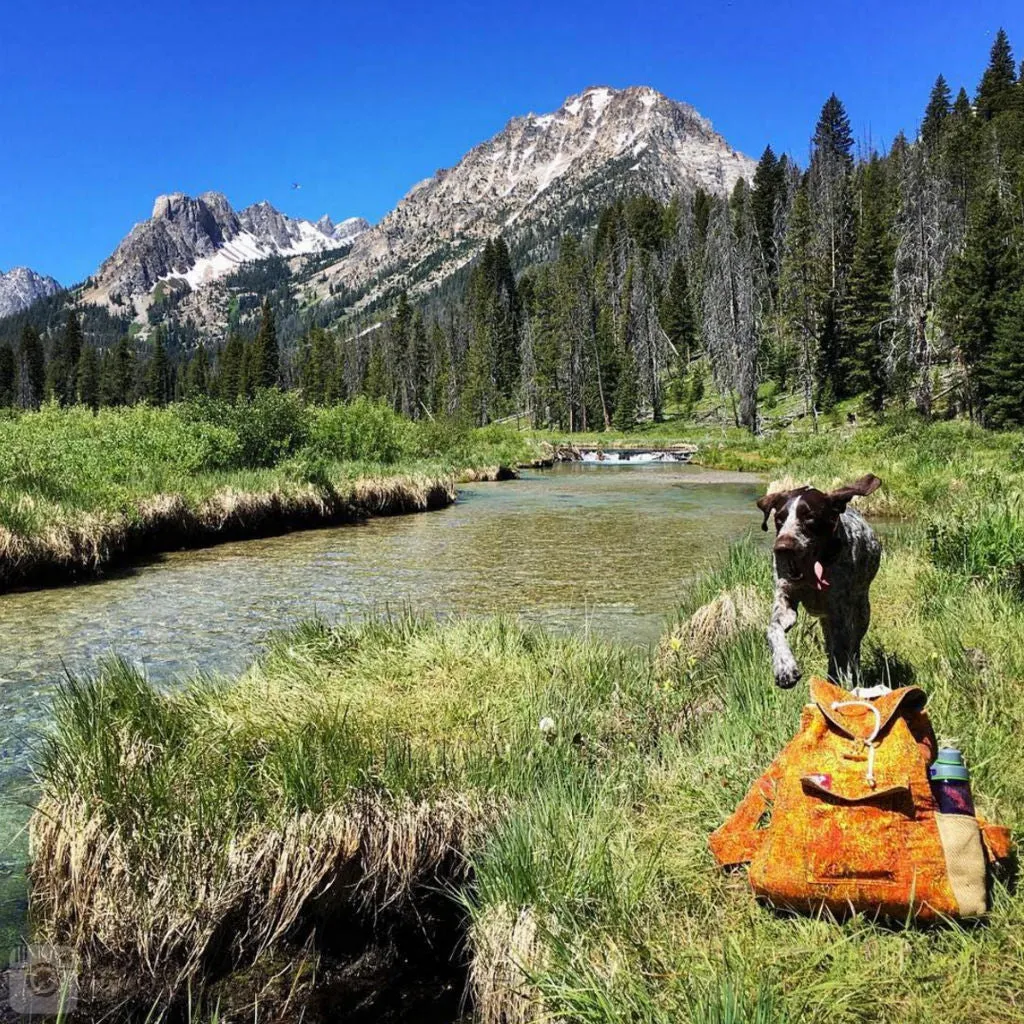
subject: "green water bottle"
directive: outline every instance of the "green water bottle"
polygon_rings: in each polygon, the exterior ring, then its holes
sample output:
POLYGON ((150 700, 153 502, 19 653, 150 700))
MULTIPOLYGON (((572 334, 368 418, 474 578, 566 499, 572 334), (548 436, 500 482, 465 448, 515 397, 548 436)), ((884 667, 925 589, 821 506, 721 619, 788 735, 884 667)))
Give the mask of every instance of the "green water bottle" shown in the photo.
POLYGON ((934 798, 941 813, 974 816, 975 812, 970 785, 970 774, 960 751, 953 747, 941 747, 935 761, 929 768, 929 777, 934 798))

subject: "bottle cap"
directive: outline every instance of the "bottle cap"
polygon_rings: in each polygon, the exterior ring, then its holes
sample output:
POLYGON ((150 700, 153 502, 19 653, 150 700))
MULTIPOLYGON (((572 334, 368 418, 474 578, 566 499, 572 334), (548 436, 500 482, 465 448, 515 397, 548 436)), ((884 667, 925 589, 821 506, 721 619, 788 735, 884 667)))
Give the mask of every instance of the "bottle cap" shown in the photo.
POLYGON ((962 764, 958 764, 940 761, 936 761, 928 770, 930 780, 940 782, 944 781, 969 782, 970 776, 968 768, 962 764))

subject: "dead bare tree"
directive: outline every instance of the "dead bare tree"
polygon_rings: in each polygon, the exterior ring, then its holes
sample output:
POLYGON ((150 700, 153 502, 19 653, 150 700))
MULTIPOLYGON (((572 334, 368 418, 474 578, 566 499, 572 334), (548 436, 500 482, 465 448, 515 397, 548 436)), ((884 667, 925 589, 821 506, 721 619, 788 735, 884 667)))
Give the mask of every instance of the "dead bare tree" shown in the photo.
POLYGON ((755 279, 756 241, 746 206, 740 208, 735 218, 727 203, 716 203, 709 221, 702 291, 702 316, 704 336, 713 374, 719 388, 732 397, 734 418, 737 425, 757 432, 757 316, 755 279))
POLYGON ((923 144, 907 147, 898 165, 899 204, 896 221, 897 240, 892 293, 895 328, 889 348, 883 355, 888 375, 897 376, 905 365, 915 402, 920 412, 930 416, 932 403, 932 366, 936 343, 935 309, 938 287, 949 262, 963 241, 963 220, 957 214, 954 191, 937 171, 923 144))

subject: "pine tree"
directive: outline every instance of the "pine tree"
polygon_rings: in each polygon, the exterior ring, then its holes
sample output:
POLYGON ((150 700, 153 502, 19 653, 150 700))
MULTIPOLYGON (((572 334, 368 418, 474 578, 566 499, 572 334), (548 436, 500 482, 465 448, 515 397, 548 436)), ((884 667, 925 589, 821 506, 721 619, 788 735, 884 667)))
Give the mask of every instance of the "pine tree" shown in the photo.
POLYGON ((100 404, 100 370, 99 361, 95 348, 91 345, 83 345, 76 370, 77 402, 97 412, 100 404))
MULTIPOLYGON (((556 372, 564 390, 568 430, 586 430, 602 425, 610 419, 609 396, 605 393, 602 368, 596 358, 593 305, 590 287, 592 275, 586 253, 573 236, 562 238, 554 270, 553 319, 558 365, 556 372)), ((655 347, 664 338, 657 320, 650 277, 641 282, 638 273, 634 277, 628 300, 634 310, 637 367, 641 390, 657 416, 660 412, 660 387, 661 351, 655 347)), ((641 262, 647 267, 653 262, 650 253, 641 252, 641 262)))
POLYGON ((17 361, 12 347, 8 344, 0 344, 0 407, 11 407, 15 405, 17 397, 17 361))
POLYGON ((851 342, 839 360, 836 397, 842 398, 868 391, 872 407, 880 411, 887 396, 887 382, 884 370, 884 343, 892 334, 892 281, 895 247, 891 226, 893 221, 893 197, 887 175, 887 165, 876 153, 860 172, 860 214, 843 313, 851 342))
POLYGON ((390 349, 396 356, 399 364, 400 378, 400 393, 401 411, 410 418, 415 415, 417 398, 415 384, 418 371, 415 365, 415 354, 412 342, 412 327, 413 313, 407 294, 404 290, 399 295, 393 315, 388 328, 390 349))
POLYGON ((513 405, 520 380, 519 330, 521 310, 509 252, 503 239, 498 237, 487 241, 480 259, 472 269, 467 288, 467 311, 470 319, 467 358, 467 375, 463 382, 463 389, 469 396, 469 404, 477 410, 476 418, 489 419, 513 405))
POLYGON ((408 363, 410 367, 410 402, 412 406, 411 416, 415 419, 420 418, 427 405, 431 374, 431 352, 422 311, 417 310, 413 318, 409 341, 408 363))
POLYGON ((959 217, 959 229, 961 233, 966 231, 970 207, 981 182, 985 161, 984 155, 983 124, 976 118, 965 89, 960 88, 944 129, 943 143, 939 156, 939 166, 943 175, 951 182, 953 196, 959 217))
POLYGON ((1016 82, 1016 68, 1009 41, 1006 32, 1000 27, 991 48, 989 63, 979 84, 975 100, 975 107, 980 118, 987 121, 1011 107, 1014 102, 1013 88, 1016 82))
POLYGON ((495 357, 495 381, 498 392, 506 400, 511 400, 519 382, 520 365, 519 334, 521 311, 515 278, 507 245, 502 237, 498 235, 493 244, 494 261, 493 266, 492 289, 496 306, 494 351, 495 357))
POLYGON ((475 425, 486 425, 493 416, 495 401, 495 390, 493 378, 493 352, 490 335, 485 324, 478 324, 471 337, 466 357, 464 382, 462 396, 462 405, 470 421, 475 425))
POLYGON ((631 198, 626 204, 624 212, 630 234, 642 251, 654 253, 660 249, 664 241, 664 221, 662 208, 655 199, 645 194, 631 198))
POLYGON ((996 329, 992 357, 986 368, 985 383, 987 398, 985 413, 985 423, 997 428, 1024 427, 1024 286, 1008 301, 1006 311, 1000 316, 996 329))
POLYGON ((393 390, 391 378, 385 359, 383 345, 381 339, 375 339, 371 344, 370 356, 368 362, 362 389, 364 394, 373 401, 385 401, 389 403, 393 401, 393 390))
POLYGON ((154 333, 152 351, 146 365, 143 382, 143 397, 151 405, 161 407, 169 402, 173 394, 173 382, 170 363, 166 348, 164 330, 159 326, 154 333))
POLYGON ((184 395, 189 398, 193 398, 209 394, 210 384, 209 361, 205 345, 201 342, 189 362, 185 378, 184 395))
POLYGON ((957 348, 967 374, 967 404, 973 418, 985 422, 987 402, 998 387, 991 381, 998 359, 996 329, 1008 309, 1020 269, 1013 243, 1013 223, 996 188, 991 188, 975 205, 962 253, 952 262, 943 305, 943 317, 950 336, 957 348))
POLYGON ((113 350, 105 352, 100 379, 100 403, 105 406, 128 405, 135 401, 135 385, 137 373, 135 349, 134 344, 128 336, 121 336, 113 350))
POLYGON ((805 180, 797 190, 793 203, 780 273, 780 307, 787 334, 796 340, 799 351, 799 374, 806 416, 812 412, 814 396, 817 389, 817 340, 821 332, 822 290, 823 282, 820 268, 814 253, 814 229, 811 210, 809 188, 805 180))
POLYGON ((638 375, 635 357, 630 349, 625 349, 622 361, 622 367, 619 377, 612 422, 612 426, 618 431, 627 432, 635 428, 638 411, 638 375))
POLYGON ((259 388, 276 388, 280 382, 280 354, 274 313, 269 301, 265 299, 262 308, 259 328, 251 350, 250 364, 246 376, 247 391, 253 391, 259 388))
POLYGON ((779 256, 776 243, 776 219, 785 191, 785 166, 777 159, 770 145, 764 150, 754 174, 751 207, 754 229, 757 235, 762 264, 774 296, 779 266, 779 256))
POLYGON ((320 327, 313 327, 303 342, 303 356, 300 366, 300 384, 305 400, 312 403, 322 403, 334 400, 337 394, 338 384, 338 357, 337 348, 333 336, 320 327))
POLYGON ((434 321, 431 327, 430 334, 431 361, 434 368, 434 372, 429 402, 431 410, 434 414, 446 415, 450 412, 449 401, 452 385, 450 346, 444 330, 438 322, 434 321))
POLYGON ((933 150, 939 141, 944 127, 952 109, 951 93, 944 77, 940 73, 933 87, 923 118, 920 132, 921 138, 929 150, 933 150))
POLYGON ((852 252, 853 234, 853 209, 851 181, 853 140, 848 117, 841 102, 833 93, 824 105, 814 134, 811 164, 808 175, 814 231, 814 255, 818 316, 818 402, 829 409, 843 389, 839 376, 847 341, 842 314, 842 301, 852 252))
POLYGON ((82 328, 75 310, 69 310, 66 317, 64 329, 54 347, 53 355, 47 368, 46 381, 47 394, 62 405, 72 405, 76 397, 76 375, 83 344, 82 328))
POLYGON ((45 357, 42 342, 38 333, 31 325, 26 325, 23 329, 20 341, 18 357, 18 404, 25 409, 37 409, 44 397, 46 380, 46 372, 45 357))
POLYGON ((823 106, 813 137, 813 151, 812 162, 834 159, 850 170, 853 166, 853 138, 849 118, 841 101, 833 92, 823 106))
POLYGON ((697 326, 690 293, 685 260, 679 256, 672 265, 659 313, 661 324, 673 347, 675 357, 674 364, 676 368, 673 377, 673 389, 677 398, 698 340, 697 326))
POLYGON ((250 399, 254 396, 257 385, 257 364, 259 357, 257 351, 256 338, 243 342, 240 364, 238 400, 250 399))
POLYGON ((470 321, 470 335, 466 353, 465 370, 461 400, 463 408, 469 420, 476 425, 484 425, 494 416, 497 396, 495 378, 495 349, 500 311, 497 289, 496 261, 493 241, 488 238, 480 260, 471 272, 467 289, 470 321))
POLYGON ((240 335, 232 330, 219 357, 214 392, 223 401, 234 403, 243 395, 243 365, 246 347, 240 335))

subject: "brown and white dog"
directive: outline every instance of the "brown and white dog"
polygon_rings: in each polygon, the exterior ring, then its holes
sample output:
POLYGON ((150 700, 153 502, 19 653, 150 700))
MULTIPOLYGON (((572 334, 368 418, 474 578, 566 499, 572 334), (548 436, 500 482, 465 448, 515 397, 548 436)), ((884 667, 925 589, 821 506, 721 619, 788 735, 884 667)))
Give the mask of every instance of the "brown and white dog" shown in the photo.
POLYGON ((828 675, 834 682, 857 686, 860 672, 860 646, 870 621, 869 587, 879 568, 881 546, 873 530, 858 512, 846 506, 854 497, 870 495, 882 484, 878 477, 869 474, 847 486, 827 493, 807 486, 765 495, 756 504, 764 515, 762 530, 768 530, 768 518, 774 513, 777 534, 773 550, 775 586, 774 602, 767 633, 776 685, 785 688, 793 687, 802 676, 785 634, 794 626, 800 604, 821 623, 828 659, 828 675))

